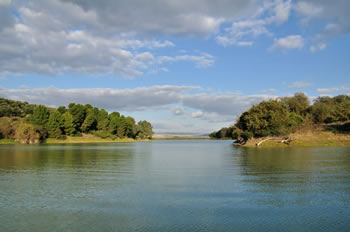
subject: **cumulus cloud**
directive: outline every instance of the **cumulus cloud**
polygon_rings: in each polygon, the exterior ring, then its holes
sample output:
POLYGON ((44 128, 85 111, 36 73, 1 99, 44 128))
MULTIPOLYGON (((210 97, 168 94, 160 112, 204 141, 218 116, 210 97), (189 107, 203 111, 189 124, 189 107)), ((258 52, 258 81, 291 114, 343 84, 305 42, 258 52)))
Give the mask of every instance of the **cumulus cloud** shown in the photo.
MULTIPOLYGON (((194 0, 188 1, 158 0, 147 2, 143 0, 121 1, 103 0, 99 1, 61 0, 36 0, 20 1, 0 0, 0 76, 10 74, 38 73, 48 75, 54 75, 69 72, 96 74, 112 74, 123 75, 132 77, 161 71, 169 67, 157 67, 161 64, 179 62, 192 62, 196 68, 211 67, 215 62, 215 58, 207 53, 195 54, 185 53, 180 55, 164 54, 154 51, 176 46, 171 40, 156 38, 172 38, 180 36, 202 38, 215 37, 218 44, 225 46, 252 46, 258 36, 273 36, 272 27, 279 26, 289 20, 292 9, 296 11, 302 21, 311 22, 317 20, 322 23, 326 22, 323 29, 313 38, 310 50, 313 52, 325 49, 328 41, 334 36, 350 32, 350 17, 348 13, 350 2, 343 0, 339 1, 335 4, 326 0, 301 0, 297 1, 285 0, 236 0, 232 1, 224 0, 213 1, 209 0, 194 0)), ((300 48, 304 46, 304 40, 300 34, 283 38, 275 39, 274 48, 281 49, 300 48)))
MULTIPOLYGON (((130 77, 139 76, 148 73, 163 71, 168 71, 167 67, 159 67, 162 56, 155 55, 154 50, 169 47, 175 47, 174 43, 168 40, 158 40, 153 37, 142 35, 136 32, 143 32, 149 29, 134 28, 130 27, 130 22, 134 22, 142 28, 141 24, 136 23, 136 19, 129 16, 124 19, 118 18, 114 21, 107 21, 115 17, 120 17, 131 12, 117 14, 109 9, 121 10, 120 3, 102 1, 95 7, 93 2, 86 1, 82 6, 79 2, 54 0, 50 1, 38 0, 25 3, 17 1, 13 4, 9 1, 1 0, 0 7, 0 76, 15 74, 37 73, 47 75, 55 75, 68 72, 90 74, 94 75, 115 74, 130 77), (107 9, 101 9, 108 5, 107 9)), ((215 62, 215 58, 208 54, 190 54, 186 53, 181 56, 167 55, 170 64, 179 61, 192 63, 199 68, 209 67, 215 62)), ((158 22, 159 28, 166 27, 162 24, 165 20, 153 19, 154 14, 146 16, 151 20, 158 22)), ((215 20, 206 19, 201 23, 205 26, 215 24, 215 20)), ((125 6, 130 11, 132 3, 128 1, 125 5, 131 4, 129 7, 125 6)), ((150 23, 143 17, 143 22, 150 23)), ((145 9, 136 7, 141 11, 145 9)), ((149 7, 153 4, 145 4, 149 7)), ((211 17, 204 14, 203 17, 211 17)), ((160 2, 155 4, 164 5, 160 2)), ((145 3, 140 1, 141 5, 145 3)))
POLYGON ((223 46, 229 46, 233 45, 240 46, 252 46, 254 42, 252 41, 257 37, 263 35, 271 36, 273 34, 268 28, 269 26, 282 24, 288 20, 292 6, 291 0, 280 0, 268 1, 269 0, 261 2, 263 3, 255 13, 249 17, 245 19, 237 21, 233 21, 231 26, 225 29, 225 33, 217 36, 216 39, 217 43, 223 46))
POLYGON ((312 85, 312 83, 303 81, 299 81, 295 82, 288 86, 288 88, 297 88, 301 89, 299 88, 304 88, 308 87, 312 85))
POLYGON ((274 97, 269 95, 243 95, 235 93, 216 94, 200 93, 193 93, 193 91, 198 92, 204 91, 200 87, 192 86, 179 86, 166 85, 162 86, 155 86, 130 89, 94 88, 86 89, 59 89, 54 87, 40 88, 26 88, 14 89, 0 88, 0 97, 3 97, 38 104, 50 105, 55 104, 55 106, 63 105, 67 105, 71 102, 86 104, 91 104, 108 110, 125 111, 143 111, 153 109, 165 108, 170 110, 176 115, 184 115, 186 109, 192 109, 191 117, 200 118, 204 120, 213 121, 227 120, 232 121, 237 116, 252 105, 259 102, 274 97), (174 108, 174 104, 179 105, 174 108))
MULTIPOLYGON (((192 35, 207 36, 218 30, 221 23, 225 20, 241 17, 254 11, 256 8, 256 0, 236 0, 234 1, 220 0, 214 2, 210 0, 195 0, 187 1, 181 0, 177 1, 169 0, 159 0, 148 2, 142 0, 122 1, 108 1, 110 0, 92 1, 62 0, 62 2, 69 3, 73 5, 78 6, 86 12, 93 12, 96 16, 98 24, 110 27, 113 31, 132 31, 137 32, 179 35, 192 35)), ((98 27, 98 25, 90 25, 93 27, 98 27)))
POLYGON ((298 35, 289 35, 289 36, 282 38, 276 38, 274 39, 274 43, 271 47, 272 50, 280 50, 295 49, 302 48, 304 45, 304 40, 302 36, 298 35))
POLYGON ((347 34, 350 33, 350 16, 349 12, 350 6, 350 1, 344 0, 335 1, 319 0, 302 0, 298 1, 294 8, 301 18, 301 23, 308 24, 315 21, 321 25, 324 24, 323 28, 319 32, 315 37, 314 35, 313 43, 310 48, 311 52, 319 51, 325 49, 327 42, 337 35, 347 34))

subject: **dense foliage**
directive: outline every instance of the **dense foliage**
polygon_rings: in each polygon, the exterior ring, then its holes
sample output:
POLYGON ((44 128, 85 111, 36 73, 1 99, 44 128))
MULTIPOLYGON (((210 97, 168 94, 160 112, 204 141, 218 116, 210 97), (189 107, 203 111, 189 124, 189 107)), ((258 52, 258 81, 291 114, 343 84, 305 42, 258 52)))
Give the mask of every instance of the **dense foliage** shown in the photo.
MULTIPOLYGON (((232 127, 222 129, 209 135, 212 138, 222 139, 223 138, 232 138, 243 142, 253 137, 256 138, 268 136, 276 136, 287 135, 295 129, 307 123, 317 125, 317 124, 334 123, 344 123, 350 120, 350 97, 346 95, 341 95, 334 97, 319 97, 314 100, 314 104, 311 105, 306 95, 302 93, 297 93, 291 97, 284 97, 273 100, 265 101, 252 106, 249 110, 243 113, 232 127)), ((344 129, 348 127, 340 127, 344 129)))
POLYGON ((0 117, 5 117, 3 116, 10 117, 24 117, 25 115, 32 114, 34 109, 35 105, 29 104, 26 102, 16 101, 8 99, 0 98, 0 117))
POLYGON ((145 121, 135 122, 134 118, 122 115, 118 112, 109 113, 105 110, 94 107, 88 104, 85 105, 70 103, 67 108, 62 106, 56 109, 47 107, 42 105, 31 105, 25 102, 21 102, 4 99, 0 99, 0 111, 1 115, 0 126, 0 138, 8 138, 26 141, 25 143, 31 143, 32 140, 39 141, 47 137, 62 139, 66 136, 78 136, 84 133, 90 133, 102 138, 108 138, 113 139, 120 138, 151 139, 153 134, 151 123, 145 121), (29 138, 28 141, 24 138, 29 138))

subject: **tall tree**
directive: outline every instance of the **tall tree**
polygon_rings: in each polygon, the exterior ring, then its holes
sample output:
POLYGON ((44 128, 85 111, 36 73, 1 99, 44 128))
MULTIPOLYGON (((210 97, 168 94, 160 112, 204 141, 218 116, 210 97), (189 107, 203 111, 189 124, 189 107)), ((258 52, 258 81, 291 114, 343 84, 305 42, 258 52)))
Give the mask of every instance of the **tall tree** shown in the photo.
POLYGON ((69 110, 68 110, 71 114, 73 118, 73 124, 75 125, 75 129, 76 131, 80 131, 80 128, 84 121, 85 117, 85 110, 84 106, 80 104, 70 103, 69 106, 69 110))
POLYGON ((97 129, 100 130, 106 130, 106 131, 108 130, 109 120, 108 116, 108 112, 103 109, 99 110, 99 111, 97 115, 97 129))
POLYGON ((64 131, 66 135, 74 135, 76 132, 76 125, 74 123, 72 114, 68 111, 67 112, 63 114, 64 127, 64 131))
POLYGON ((38 125, 45 126, 48 121, 49 116, 49 112, 48 108, 42 105, 39 105, 34 108, 33 113, 30 117, 30 121, 34 124, 38 125))
POLYGON ((57 110, 56 110, 51 113, 49 118, 48 121, 47 126, 49 137, 56 138, 62 138, 62 137, 64 130, 64 122, 63 117, 59 111, 57 110))

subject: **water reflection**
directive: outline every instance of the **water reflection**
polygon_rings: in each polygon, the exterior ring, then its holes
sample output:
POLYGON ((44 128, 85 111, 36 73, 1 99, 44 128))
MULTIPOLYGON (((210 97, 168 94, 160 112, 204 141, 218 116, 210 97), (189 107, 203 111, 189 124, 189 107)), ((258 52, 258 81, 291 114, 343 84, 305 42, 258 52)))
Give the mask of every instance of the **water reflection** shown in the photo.
POLYGON ((0 231, 233 231, 343 231, 350 226, 348 215, 350 215, 350 148, 250 149, 232 147, 229 141, 157 141, 151 143, 18 146, 0 146, 0 231))
POLYGON ((334 194, 340 193, 341 195, 349 190, 348 181, 350 177, 350 148, 266 148, 262 149, 254 148, 234 148, 233 151, 234 162, 239 162, 243 182, 248 186, 248 192, 257 195, 251 199, 255 199, 258 204, 268 205, 283 206, 292 204, 303 205, 317 204, 330 205, 349 204, 349 200, 347 197, 333 198, 334 194))

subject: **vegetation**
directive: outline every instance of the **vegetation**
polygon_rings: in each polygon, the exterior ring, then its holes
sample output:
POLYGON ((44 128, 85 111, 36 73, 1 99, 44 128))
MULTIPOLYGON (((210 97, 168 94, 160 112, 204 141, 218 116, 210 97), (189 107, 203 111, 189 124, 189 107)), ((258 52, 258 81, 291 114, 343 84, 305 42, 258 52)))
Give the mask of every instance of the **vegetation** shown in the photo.
POLYGON ((16 101, 8 99, 0 98, 0 117, 25 117, 25 116, 33 113, 33 108, 34 110, 35 105, 30 104, 26 102, 16 101))
POLYGON ((145 121, 135 122, 134 118, 122 115, 118 112, 108 113, 106 110, 93 107, 89 104, 85 105, 70 103, 67 108, 62 105, 56 109, 47 107, 42 105, 32 105, 25 102, 14 101, 6 99, 0 98, 0 139, 10 139, 18 141, 22 143, 39 143, 47 138, 54 139, 65 139, 69 136, 80 136, 83 134, 91 134, 104 139, 151 139, 153 134, 151 123, 145 121))
POLYGON ((216 139, 231 138, 236 140, 243 145, 250 139, 255 139, 264 137, 287 136, 292 133, 303 128, 313 129, 322 125, 327 130, 339 133, 346 133, 350 132, 350 102, 350 97, 345 95, 341 95, 334 97, 320 97, 316 98, 311 106, 306 94, 301 93, 297 93, 291 97, 282 97, 274 100, 264 101, 258 104, 254 105, 247 111, 242 114, 234 125, 228 128, 223 128, 216 132, 211 133, 209 136, 216 139))

